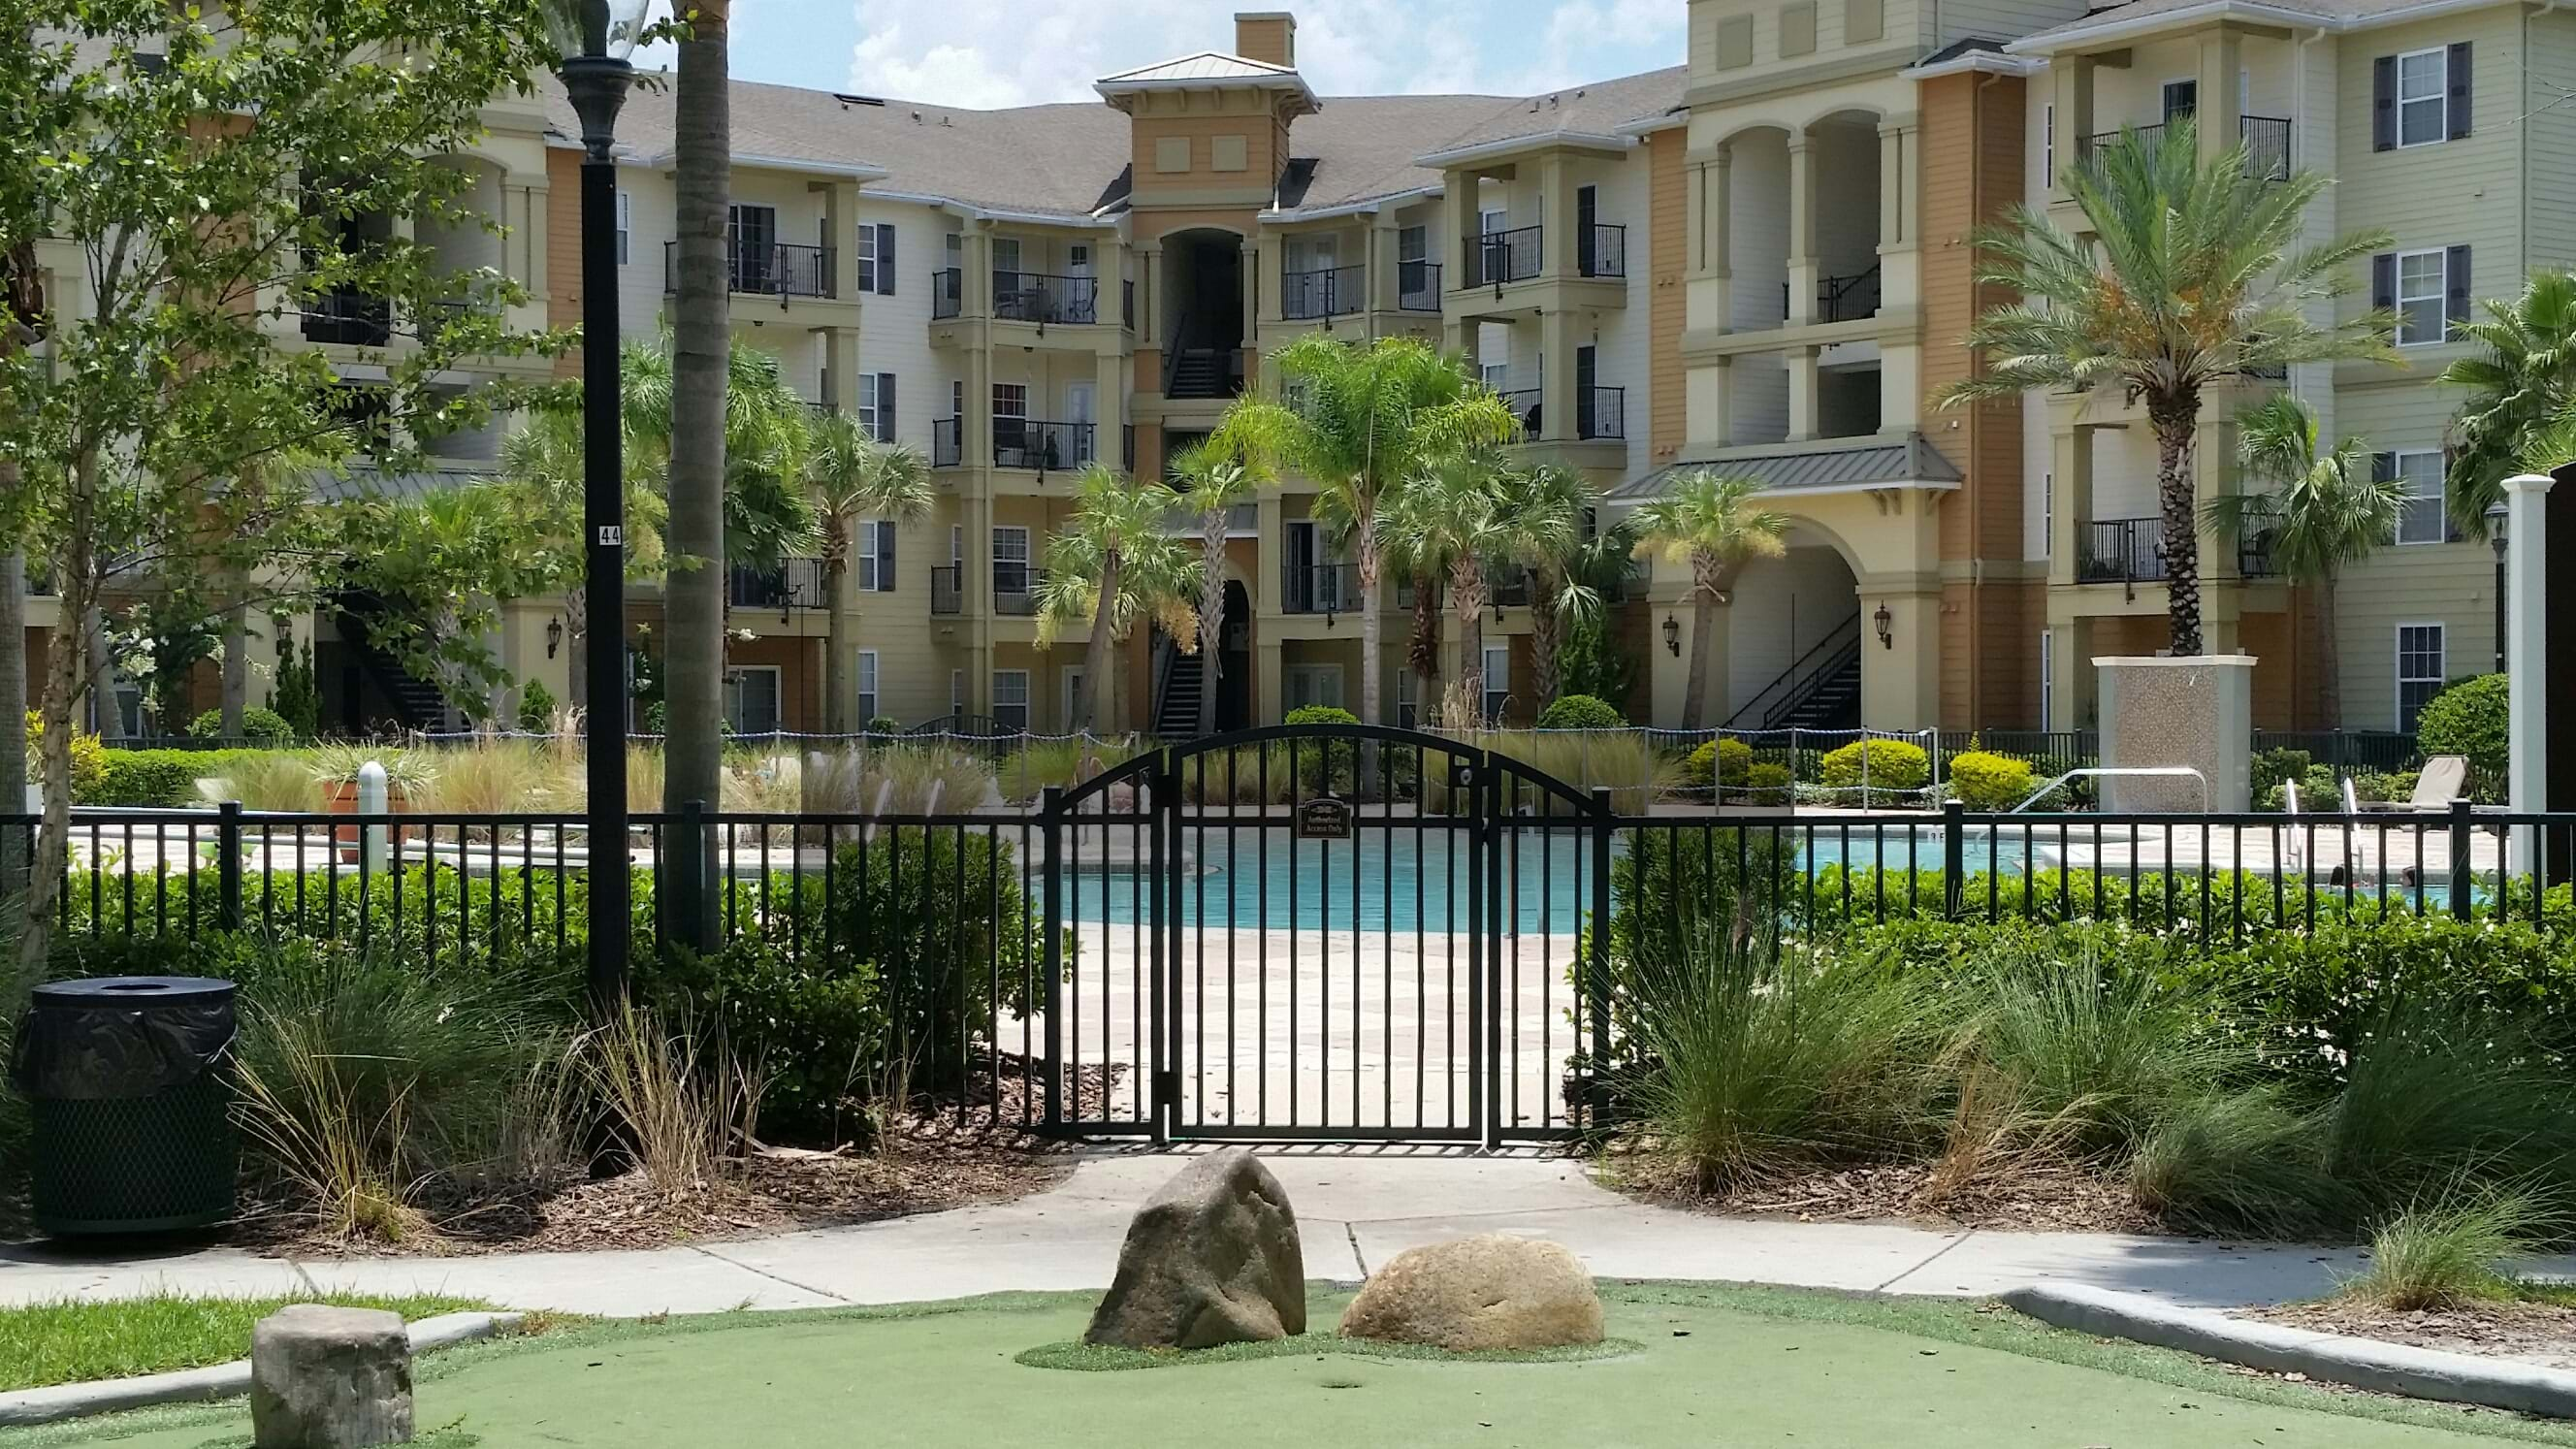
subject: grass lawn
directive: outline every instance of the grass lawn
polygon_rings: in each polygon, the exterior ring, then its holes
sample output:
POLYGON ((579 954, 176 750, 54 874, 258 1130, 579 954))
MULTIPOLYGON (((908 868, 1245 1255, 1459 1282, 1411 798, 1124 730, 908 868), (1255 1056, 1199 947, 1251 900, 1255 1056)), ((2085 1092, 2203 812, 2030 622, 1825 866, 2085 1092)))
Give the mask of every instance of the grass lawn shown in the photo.
MULTIPOLYGON (((2107 1444, 2136 1449, 2260 1443, 2274 1449, 2416 1449, 2510 1440, 2576 1446, 2576 1428, 2442 1406, 2347 1395, 2229 1373, 2187 1356, 2060 1332, 1983 1304, 1941 1300, 1868 1300, 1794 1291, 1683 1284, 1612 1284, 1603 1289, 1611 1334, 1640 1345, 1626 1355, 1569 1362, 1463 1363, 1349 1353, 1321 1335, 1295 1353, 1237 1354, 1132 1373, 1031 1366, 1020 1355, 1079 1336, 1094 1294, 1035 1294, 897 1307, 616 1322, 459 1347, 424 1360, 417 1374, 421 1442, 446 1449, 540 1446, 695 1449, 714 1443, 845 1449, 856 1430, 870 1443, 986 1448, 999 1438, 1106 1449, 1220 1435, 1231 1445, 1563 1446, 1852 1445, 1940 1449, 2107 1444)), ((246 1412, 238 1406, 166 1410, 2 1434, 0 1447, 113 1443, 124 1449, 193 1449, 246 1432, 246 1412)), ((1348 1299, 1326 1294, 1313 1305, 1318 1326, 1334 1323, 1348 1299)))
POLYGON ((260 1299, 165 1296, 125 1300, 71 1301, 0 1310, 0 1391, 119 1377, 217 1364, 248 1357, 252 1326, 288 1302, 322 1301, 345 1306, 390 1309, 413 1321, 452 1312, 488 1309, 492 1305, 474 1300, 424 1296, 389 1298, 336 1294, 320 1299, 260 1299))

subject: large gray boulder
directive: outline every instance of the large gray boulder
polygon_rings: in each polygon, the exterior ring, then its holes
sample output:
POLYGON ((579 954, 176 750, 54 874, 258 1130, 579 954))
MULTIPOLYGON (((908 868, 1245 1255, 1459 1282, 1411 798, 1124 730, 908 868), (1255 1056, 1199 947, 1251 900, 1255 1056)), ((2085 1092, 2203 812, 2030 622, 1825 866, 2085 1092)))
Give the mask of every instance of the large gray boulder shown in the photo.
POLYGON ((1112 1287, 1094 1314, 1085 1338, 1088 1343, 1146 1349, 1198 1349, 1234 1342, 1272 1340, 1305 1332, 1306 1316, 1301 1245, 1293 1211, 1281 1183, 1249 1152, 1232 1148, 1194 1161, 1154 1193, 1131 1221, 1112 1287))
POLYGON ((1557 1243, 1490 1234, 1406 1250, 1373 1273, 1345 1314, 1339 1330, 1346 1336, 1437 1347, 1454 1351, 1533 1349, 1601 1342, 1604 1332, 1603 1311, 1590 1276, 1573 1252, 1557 1243))
POLYGON ((251 1407, 256 1449, 368 1449, 372 1446, 407 1443, 413 1439, 411 1350, 401 1315, 387 1311, 303 1304, 288 1306, 258 1322, 253 1329, 251 1407))

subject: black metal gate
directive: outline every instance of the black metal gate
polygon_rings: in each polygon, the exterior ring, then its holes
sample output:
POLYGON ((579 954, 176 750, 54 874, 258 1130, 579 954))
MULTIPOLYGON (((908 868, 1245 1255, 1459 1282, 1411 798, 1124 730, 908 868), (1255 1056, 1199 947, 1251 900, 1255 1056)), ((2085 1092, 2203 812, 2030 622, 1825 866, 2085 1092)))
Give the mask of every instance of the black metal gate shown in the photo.
POLYGON ((1582 1064, 1605 1054, 1607 1019, 1590 1006, 1606 973, 1606 934, 1586 927, 1608 919, 1613 816, 1606 790, 1585 795, 1518 759, 1459 739, 1368 725, 1261 728, 1144 752, 1044 798, 1047 1122, 1061 1131, 1174 1139, 1500 1142, 1564 1137, 1585 1128, 1598 1106, 1582 1064))

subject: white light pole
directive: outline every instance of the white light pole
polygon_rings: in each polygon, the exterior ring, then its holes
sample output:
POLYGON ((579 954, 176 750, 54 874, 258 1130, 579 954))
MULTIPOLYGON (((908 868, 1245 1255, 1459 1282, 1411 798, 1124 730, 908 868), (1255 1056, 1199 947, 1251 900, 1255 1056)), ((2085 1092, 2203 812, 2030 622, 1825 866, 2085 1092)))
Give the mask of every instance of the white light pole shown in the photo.
MULTIPOLYGON (((2538 814, 2548 809, 2546 657, 2548 653, 2546 499, 2554 480, 2543 474, 2519 474, 2505 481, 2508 504, 2507 611, 2511 622, 2505 654, 2509 676, 2509 807, 2515 814, 2538 814)), ((2508 871, 2518 874, 2531 872, 2536 866, 2535 835, 2529 828, 2510 831, 2508 871)))

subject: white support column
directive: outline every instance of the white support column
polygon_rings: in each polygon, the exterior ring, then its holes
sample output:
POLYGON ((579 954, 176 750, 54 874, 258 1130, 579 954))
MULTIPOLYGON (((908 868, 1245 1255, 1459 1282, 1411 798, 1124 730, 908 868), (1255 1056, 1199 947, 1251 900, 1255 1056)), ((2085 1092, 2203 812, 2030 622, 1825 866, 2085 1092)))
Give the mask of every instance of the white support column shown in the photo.
MULTIPOLYGON (((2508 636, 2505 653, 2509 677, 2509 806, 2514 813, 2537 814, 2547 809, 2547 697, 2544 673, 2547 650, 2547 495, 2555 480, 2546 475, 2524 474, 2506 480, 2509 513, 2507 538, 2508 636)), ((2508 869, 2518 874, 2532 871, 2537 859, 2531 830, 2513 830, 2508 869)))
POLYGON ((1787 322, 1791 327, 1811 325, 1815 321, 1819 268, 1816 252, 1816 219, 1817 205, 1814 144, 1806 132, 1799 131, 1788 142, 1790 209, 1787 266, 1789 293, 1787 322))
MULTIPOLYGON (((1813 440, 1820 435, 1819 365, 1820 349, 1814 346, 1797 346, 1786 351, 1788 426, 1787 439, 1792 442, 1813 440)), ((1811 287, 1806 295, 1812 298, 1814 293, 1811 287)))

